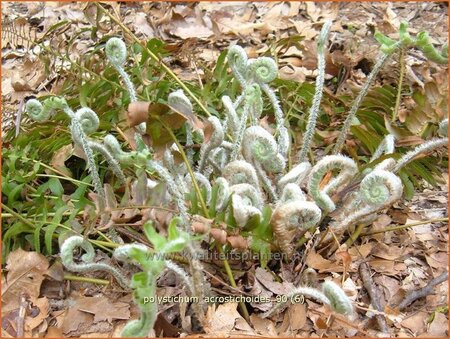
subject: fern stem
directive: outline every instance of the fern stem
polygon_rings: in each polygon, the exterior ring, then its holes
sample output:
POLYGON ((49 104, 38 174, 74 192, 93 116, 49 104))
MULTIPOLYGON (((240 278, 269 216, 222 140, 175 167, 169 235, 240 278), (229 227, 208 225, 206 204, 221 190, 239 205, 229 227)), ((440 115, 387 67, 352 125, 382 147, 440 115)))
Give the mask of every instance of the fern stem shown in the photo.
POLYGON ((405 51, 402 47, 400 50, 399 58, 400 72, 399 76, 397 93, 395 105, 392 115, 392 119, 393 123, 395 121, 398 114, 398 111, 400 106, 402 89, 403 85, 403 81, 405 72, 405 58, 404 60, 405 55, 405 51))
POLYGON ((329 30, 331 26, 331 21, 327 21, 324 25, 318 39, 317 54, 318 52, 318 69, 317 67, 318 73, 316 78, 315 87, 315 91, 311 108, 310 108, 308 121, 305 134, 303 140, 303 144, 300 152, 299 159, 299 163, 304 162, 308 153, 310 149, 311 142, 313 138, 315 132, 316 122, 318 117, 320 105, 323 93, 323 88, 325 76, 325 64, 324 47, 329 30))
POLYGON ((365 226, 365 224, 363 223, 359 224, 355 230, 351 235, 350 238, 344 243, 348 246, 351 246, 357 239, 361 234, 362 231, 365 226))
POLYGON ((377 58, 378 61, 376 63, 370 74, 368 75, 367 79, 356 98, 344 123, 344 125, 340 133, 333 150, 333 154, 339 154, 344 144, 349 130, 353 119, 355 117, 356 113, 359 108, 371 85, 377 75, 385 63, 388 59, 390 55, 389 54, 381 53, 377 58))

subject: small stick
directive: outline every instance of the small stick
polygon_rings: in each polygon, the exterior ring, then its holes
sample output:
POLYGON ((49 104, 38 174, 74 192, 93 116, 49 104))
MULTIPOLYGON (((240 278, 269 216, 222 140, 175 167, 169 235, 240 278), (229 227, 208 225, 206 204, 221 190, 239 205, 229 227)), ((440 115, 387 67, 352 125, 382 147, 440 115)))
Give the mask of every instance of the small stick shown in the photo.
POLYGON ((24 329, 26 313, 28 306, 27 296, 25 292, 20 293, 19 306, 19 311, 18 315, 16 319, 17 325, 17 338, 24 337, 24 329))
MULTIPOLYGON (((380 294, 378 288, 373 281, 372 277, 371 277, 369 265, 364 262, 359 265, 359 270, 360 276, 363 282, 364 287, 367 291, 369 295, 372 304, 374 308, 378 311, 382 312, 383 310, 380 303, 380 294)), ((379 329, 384 333, 390 333, 384 316, 380 314, 375 315, 375 316, 379 329)))
POLYGON ((448 271, 446 271, 439 276, 433 279, 424 287, 420 289, 412 291, 408 293, 403 301, 399 304, 398 309, 402 310, 411 304, 418 299, 424 297, 433 293, 433 288, 438 285, 447 280, 448 278, 448 271))

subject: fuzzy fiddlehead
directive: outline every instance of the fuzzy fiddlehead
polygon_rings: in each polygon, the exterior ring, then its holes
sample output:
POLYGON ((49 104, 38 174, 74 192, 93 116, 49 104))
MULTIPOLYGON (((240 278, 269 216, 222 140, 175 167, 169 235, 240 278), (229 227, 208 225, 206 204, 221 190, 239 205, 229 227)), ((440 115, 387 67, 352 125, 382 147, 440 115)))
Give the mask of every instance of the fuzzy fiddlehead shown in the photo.
POLYGON ((379 211, 392 205, 393 203, 401 198, 403 191, 403 187, 400 178, 391 172, 379 169, 375 169, 361 181, 359 192, 357 199, 360 199, 362 203, 357 210, 351 210, 347 216, 337 223, 337 224, 333 229, 336 234, 340 234, 347 228, 352 226, 363 218, 379 211))
POLYGON ((247 64, 247 79, 250 79, 259 84, 264 84, 268 83, 272 81, 276 78, 278 74, 278 70, 277 66, 275 62, 272 58, 266 57, 261 57, 254 60, 250 60, 247 64))
POLYGON ((224 146, 225 142, 221 146, 216 148, 211 151, 208 160, 209 163, 213 168, 216 172, 221 173, 226 164, 229 163, 230 153, 224 146))
POLYGON ((418 146, 411 151, 408 152, 399 159, 393 170, 394 173, 398 171, 405 166, 410 162, 417 156, 420 154, 432 151, 437 148, 449 145, 448 144, 448 137, 443 138, 433 139, 418 146))
MULTIPOLYGON (((369 162, 373 162, 374 161, 384 154, 390 154, 394 153, 395 147, 395 135, 389 134, 382 140, 373 154, 369 162)), ((390 170, 394 167, 396 162, 395 159, 390 158, 384 160, 375 166, 376 169, 390 170)), ((371 169, 366 169, 364 173, 369 173, 371 169)))
MULTIPOLYGON (((114 157, 106 147, 102 144, 86 137, 88 147, 92 150, 97 152, 101 154, 106 160, 108 164, 109 168, 120 180, 123 184, 126 181, 125 176, 120 166, 114 157)), ((83 107, 75 112, 75 119, 77 119, 83 131, 87 135, 93 133, 98 129, 99 125, 99 119, 97 115, 94 111, 87 107, 83 107)), ((82 145, 83 141, 79 133, 76 132, 77 128, 71 130, 74 141, 78 144, 82 145)), ((72 124, 72 128, 74 127, 72 124)))
POLYGON ((183 90, 180 89, 170 93, 168 96, 168 105, 172 108, 177 111, 183 112, 187 112, 192 113, 193 109, 193 108, 192 104, 188 98, 184 93, 183 90))
POLYGON ((289 183, 284 186, 280 199, 279 204, 282 204, 293 201, 306 201, 306 197, 305 195, 299 186, 295 183, 289 183))
POLYGON ((277 183, 279 190, 282 190, 284 186, 285 186, 290 183, 296 183, 297 185, 301 185, 301 183, 305 180, 309 173, 311 169, 311 164, 308 162, 302 162, 297 165, 291 169, 291 170, 278 180, 278 183, 277 183))
POLYGON ((237 224, 241 227, 245 226, 245 225, 250 218, 255 215, 261 215, 261 212, 263 204, 262 198, 255 188, 252 185, 243 183, 244 184, 239 184, 230 186, 230 191, 232 194, 232 204, 233 214, 236 220, 237 224))
POLYGON ((122 288, 128 290, 130 287, 130 283, 123 275, 123 274, 113 267, 103 263, 97 263, 93 262, 95 254, 93 246, 81 236, 71 236, 65 240, 61 247, 61 259, 64 266, 69 270, 75 272, 105 271, 113 275, 122 288), (77 247, 81 247, 86 253, 82 255, 80 264, 75 262, 73 252, 77 247))
POLYGON ((315 91, 311 107, 309 111, 309 117, 306 129, 303 140, 302 148, 299 155, 299 161, 303 163, 306 159, 311 146, 311 142, 313 138, 315 131, 316 122, 318 117, 321 99, 322 99, 324 79, 325 79, 325 67, 324 46, 327 40, 330 29, 332 22, 331 20, 327 20, 323 26, 319 36, 317 44, 318 64, 317 74, 315 86, 315 91))
POLYGON ((222 211, 225 207, 231 194, 229 186, 230 186, 228 181, 224 178, 220 177, 215 180, 215 185, 219 186, 218 187, 216 205, 216 211, 222 211))
POLYGON ((278 195, 265 171, 276 173, 281 172, 285 166, 285 159, 278 152, 277 143, 272 135, 260 126, 252 126, 245 131, 243 141, 243 148, 242 152, 245 159, 253 164, 260 181, 274 202, 278 201, 278 195))
POLYGON ((44 108, 41 102, 36 99, 31 99, 27 101, 25 109, 28 114, 32 120, 36 121, 41 122, 48 120, 51 114, 51 110, 44 110, 44 108))
POLYGON ((302 200, 291 200, 276 207, 271 218, 271 223, 273 231, 282 252, 289 258, 293 255, 293 247, 290 245, 293 238, 293 231, 299 228, 305 230, 317 225, 321 218, 322 213, 319 207, 315 203, 302 200))
POLYGON ((332 281, 325 281, 322 286, 323 294, 329 299, 331 308, 336 312, 342 314, 347 315, 351 315, 353 311, 353 308, 350 300, 343 290, 335 283, 332 281))
POLYGON ((179 211, 183 225, 187 231, 189 229, 189 225, 188 221, 189 219, 189 215, 186 207, 184 198, 183 194, 170 173, 166 168, 154 160, 147 161, 147 168, 156 172, 160 177, 167 185, 169 193, 174 197, 175 203, 179 211))
POLYGON ((243 183, 247 183, 253 186, 260 192, 259 184, 258 179, 256 172, 254 168, 251 164, 246 161, 242 160, 236 160, 231 162, 224 167, 222 174, 223 176, 228 182, 231 186, 243 183))
POLYGON ((273 136, 263 128, 259 126, 253 126, 246 129, 244 135, 242 153, 245 159, 249 162, 255 161, 261 164, 265 169, 275 173, 281 172, 285 166, 285 161, 278 156, 278 149, 277 144, 273 136))
POLYGON ((246 87, 244 91, 244 105, 243 110, 241 114, 239 122, 239 126, 234 142, 234 147, 231 154, 231 160, 237 160, 238 157, 241 151, 241 144, 243 140, 244 134, 246 130, 248 117, 251 111, 253 106, 257 100, 256 98, 259 87, 257 84, 253 84, 246 87))
POLYGON ((91 134, 98 130, 99 124, 99 119, 97 115, 94 111, 89 108, 85 107, 83 107, 76 111, 75 115, 81 126, 83 130, 86 134, 91 134))
POLYGON ((336 207, 330 196, 331 194, 335 192, 337 188, 345 186, 357 172, 357 167, 354 161, 350 158, 340 155, 330 155, 332 156, 327 156, 320 160, 312 169, 309 176, 308 187, 308 192, 320 208, 327 213, 333 211, 336 207), (325 174, 329 171, 333 171, 335 170, 340 170, 339 174, 334 178, 322 189, 320 189, 321 182, 325 174))
POLYGON ((244 93, 245 95, 245 105, 247 105, 249 110, 249 114, 252 126, 258 124, 259 119, 262 113, 263 108, 263 104, 260 87, 256 85, 248 86, 244 93))
POLYGON ((244 89, 247 85, 246 76, 245 78, 246 73, 247 65, 248 60, 247 55, 242 47, 235 45, 230 48, 227 54, 227 59, 232 71, 234 76, 239 82, 244 89))
POLYGON ((130 101, 133 102, 137 101, 137 98, 135 88, 128 75, 125 71, 123 67, 127 57, 127 52, 125 43, 121 39, 117 38, 111 38, 106 42, 105 52, 108 59, 120 74, 124 81, 130 96, 130 101))
POLYGON ((442 51, 439 52, 433 45, 430 40, 429 34, 426 32, 419 32, 416 37, 415 46, 422 51, 425 56, 430 60, 436 63, 441 64, 448 64, 448 48, 447 44, 443 46, 442 51))
MULTIPOLYGON (((37 100, 33 99, 30 104, 26 104, 26 108, 31 117, 39 119, 48 118, 53 110, 61 110, 71 119, 70 130, 74 142, 81 146, 86 156, 89 171, 91 174, 95 190, 103 200, 105 197, 105 193, 100 179, 92 150, 89 145, 89 141, 85 131, 78 117, 82 118, 82 122, 86 125, 91 125, 86 120, 93 120, 93 124, 92 128, 95 127, 96 118, 98 122, 98 118, 92 110, 85 108, 80 109, 78 114, 73 112, 64 98, 58 97, 47 98, 41 105, 37 100), (42 112, 38 112, 40 108, 42 112)), ((89 131, 91 126, 88 127, 89 131)))
POLYGON ((222 143, 224 139, 224 131, 220 121, 217 117, 212 116, 207 119, 212 125, 214 130, 209 141, 202 145, 200 152, 200 159, 198 167, 198 171, 201 172, 204 170, 209 154, 213 149, 219 147, 222 143))
MULTIPOLYGON (((338 285, 331 281, 325 281, 322 285, 322 292, 318 289, 310 287, 301 286, 294 289, 286 295, 286 300, 291 300, 298 295, 302 295, 316 300, 326 305, 330 306, 331 309, 337 313, 343 314, 349 316, 353 313, 353 308, 350 300, 343 290, 338 285)), ((273 314, 283 307, 283 303, 277 303, 275 307, 264 313, 261 317, 265 318, 273 314)))

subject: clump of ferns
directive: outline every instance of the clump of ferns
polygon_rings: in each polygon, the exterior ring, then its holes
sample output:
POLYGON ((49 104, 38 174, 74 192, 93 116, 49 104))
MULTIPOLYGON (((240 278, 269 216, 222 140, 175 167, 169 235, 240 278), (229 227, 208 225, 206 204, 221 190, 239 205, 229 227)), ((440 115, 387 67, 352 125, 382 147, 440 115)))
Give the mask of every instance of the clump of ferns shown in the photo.
MULTIPOLYGON (((162 162, 151 159, 151 149, 143 143, 141 133, 145 132, 145 122, 137 127, 136 141, 139 146, 136 151, 124 152, 115 136, 109 135, 104 138, 104 145, 113 158, 122 164, 143 166, 156 175, 166 184, 168 192, 179 213, 177 227, 190 237, 185 246, 186 250, 193 258, 190 263, 192 294, 200 299, 207 292, 200 261, 196 260, 198 251, 196 242, 192 240, 191 224, 196 213, 215 220, 216 224, 223 222, 230 228, 235 228, 248 235, 249 247, 256 251, 270 251, 272 232, 280 251, 289 259, 295 253, 294 239, 319 225, 326 216, 332 216, 329 226, 337 238, 357 223, 369 223, 381 211, 389 207, 402 197, 403 187, 397 173, 418 155, 448 144, 446 121, 441 124, 440 131, 445 137, 428 141, 412 150, 397 160, 390 156, 394 152, 395 140, 390 134, 383 140, 362 173, 354 160, 340 153, 352 120, 373 79, 394 50, 402 46, 416 46, 433 61, 442 62, 446 52, 437 52, 422 33, 414 40, 408 35, 404 23, 400 28, 400 40, 396 42, 380 35, 376 36, 382 45, 381 56, 353 104, 332 154, 323 157, 313 166, 307 157, 313 138, 322 95, 325 70, 324 48, 331 23, 326 21, 318 38, 318 72, 315 92, 301 149, 298 155, 299 162, 291 168, 287 169, 287 159, 290 146, 290 140, 283 113, 275 93, 268 84, 277 77, 277 67, 272 58, 248 59, 242 47, 234 46, 229 49, 228 60, 232 72, 242 88, 242 93, 234 101, 228 96, 222 97, 225 114, 224 120, 214 116, 207 118, 213 133, 203 140, 198 161, 194 162, 192 147, 194 138, 202 138, 201 131, 194 131, 191 125, 186 124, 186 153, 178 141, 165 151, 162 162), (275 114, 276 125, 274 134, 259 125, 263 107, 263 94, 267 97, 275 114), (185 161, 178 165, 174 160, 174 152, 180 153, 185 161)), ((308 295, 330 305, 335 311, 347 314, 351 313, 348 300, 339 287, 326 283, 319 294, 300 289, 292 292, 308 295)), ((108 58, 121 74, 134 102, 136 97, 133 85, 122 68, 127 49, 121 40, 114 38, 108 41, 106 50, 108 58)), ((192 115, 192 104, 182 91, 178 90, 169 95, 168 104, 192 115)), ((128 335, 141 335, 153 325, 154 315, 149 322, 143 307, 142 323, 131 326, 128 335)), ((154 292, 152 285, 157 273, 150 268, 152 280, 141 278, 132 288, 148 288, 147 292, 154 292)), ((30 113, 47 111, 34 102, 28 105, 30 113)), ((90 150, 86 135, 78 140, 87 154, 90 150)), ((202 318, 203 305, 197 305, 196 315, 202 318)), ((74 133, 85 132, 74 122, 74 133)), ((92 173, 96 170, 93 160, 89 165, 92 173)))

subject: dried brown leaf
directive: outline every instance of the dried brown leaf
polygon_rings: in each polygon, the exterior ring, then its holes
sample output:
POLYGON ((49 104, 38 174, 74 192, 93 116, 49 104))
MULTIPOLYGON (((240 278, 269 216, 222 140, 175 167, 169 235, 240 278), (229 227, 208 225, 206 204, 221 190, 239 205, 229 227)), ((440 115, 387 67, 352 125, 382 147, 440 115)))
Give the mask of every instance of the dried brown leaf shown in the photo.
POLYGON ((19 307, 19 297, 22 292, 24 292, 29 296, 31 301, 36 300, 39 296, 41 284, 44 279, 44 275, 47 271, 49 264, 46 257, 36 252, 27 252, 21 249, 17 249, 9 254, 6 267, 8 272, 5 281, 2 285, 2 312, 7 312, 19 307))

